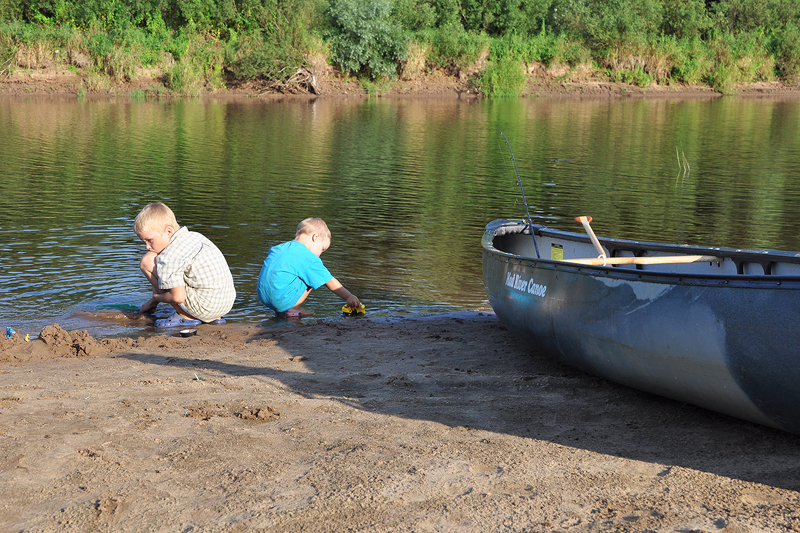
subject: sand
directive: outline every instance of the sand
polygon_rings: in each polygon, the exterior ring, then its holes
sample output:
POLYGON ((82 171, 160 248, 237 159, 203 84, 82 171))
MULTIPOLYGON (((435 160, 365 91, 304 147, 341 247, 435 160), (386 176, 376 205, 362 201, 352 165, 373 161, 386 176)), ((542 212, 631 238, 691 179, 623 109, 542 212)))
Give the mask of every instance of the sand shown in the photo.
POLYGON ((200 326, 196 337, 166 336, 100 340, 51 326, 49 341, 2 340, 0 354, 0 532, 103 531, 189 532, 240 531, 400 532, 495 531, 800 531, 800 437, 623 387, 558 364, 517 341, 491 313, 463 313, 375 320, 364 318, 295 323, 282 326, 200 326))

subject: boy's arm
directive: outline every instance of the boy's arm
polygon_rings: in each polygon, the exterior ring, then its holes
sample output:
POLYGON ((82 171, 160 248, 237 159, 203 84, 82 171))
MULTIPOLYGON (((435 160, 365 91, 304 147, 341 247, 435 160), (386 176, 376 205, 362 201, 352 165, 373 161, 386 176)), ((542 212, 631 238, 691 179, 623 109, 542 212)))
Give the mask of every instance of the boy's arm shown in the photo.
POLYGON ((326 283, 326 287, 343 299, 351 308, 357 308, 361 306, 359 299, 351 293, 335 278, 326 283))
POLYGON ((186 296, 185 287, 181 286, 166 290, 154 289, 152 297, 139 308, 139 313, 147 313, 152 311, 157 307, 158 303, 166 303, 170 304, 174 303, 179 304, 185 302, 186 296))

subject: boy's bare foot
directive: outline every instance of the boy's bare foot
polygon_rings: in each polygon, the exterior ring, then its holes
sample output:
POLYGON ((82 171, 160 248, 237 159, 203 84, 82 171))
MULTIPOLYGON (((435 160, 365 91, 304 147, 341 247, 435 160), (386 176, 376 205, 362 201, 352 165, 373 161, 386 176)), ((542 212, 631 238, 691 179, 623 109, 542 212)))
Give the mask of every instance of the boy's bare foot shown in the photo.
POLYGON ((314 311, 298 306, 287 310, 285 314, 286 317, 297 318, 309 317, 314 315, 314 311))

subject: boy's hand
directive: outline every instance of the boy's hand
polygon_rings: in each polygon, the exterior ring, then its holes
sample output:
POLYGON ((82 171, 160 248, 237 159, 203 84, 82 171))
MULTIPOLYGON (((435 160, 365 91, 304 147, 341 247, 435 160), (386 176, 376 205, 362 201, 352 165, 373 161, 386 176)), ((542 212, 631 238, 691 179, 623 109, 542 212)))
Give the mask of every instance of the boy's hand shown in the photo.
POLYGON ((350 295, 346 300, 347 305, 351 308, 356 309, 360 308, 361 304, 359 300, 355 295, 351 294, 350 295))
POLYGON ((151 298, 141 306, 139 310, 139 314, 149 313, 154 310, 157 306, 159 302, 155 298, 151 298))

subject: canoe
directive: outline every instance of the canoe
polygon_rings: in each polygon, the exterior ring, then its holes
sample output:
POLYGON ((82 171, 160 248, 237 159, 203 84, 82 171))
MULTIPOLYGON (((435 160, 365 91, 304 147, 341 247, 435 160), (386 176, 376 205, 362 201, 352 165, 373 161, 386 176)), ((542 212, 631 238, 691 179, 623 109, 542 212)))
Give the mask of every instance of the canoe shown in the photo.
POLYGON ((569 365, 620 384, 800 435, 800 252, 698 247, 597 237, 592 233, 571 233, 517 220, 500 219, 487 224, 482 241, 484 286, 496 315, 511 331, 535 348, 569 365))

